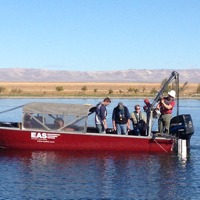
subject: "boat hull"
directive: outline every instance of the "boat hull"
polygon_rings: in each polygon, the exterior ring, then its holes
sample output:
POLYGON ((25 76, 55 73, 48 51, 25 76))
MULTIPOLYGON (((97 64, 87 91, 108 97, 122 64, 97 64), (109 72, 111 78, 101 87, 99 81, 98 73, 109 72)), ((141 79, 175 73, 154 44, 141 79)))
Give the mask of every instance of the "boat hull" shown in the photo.
POLYGON ((49 132, 44 132, 32 130, 10 129, 4 128, 0 128, 0 148, 9 149, 19 149, 42 150, 107 150, 145 152, 172 152, 173 148, 174 141, 172 139, 162 138, 151 138, 143 136, 125 136, 108 134, 86 133, 75 133, 49 132))

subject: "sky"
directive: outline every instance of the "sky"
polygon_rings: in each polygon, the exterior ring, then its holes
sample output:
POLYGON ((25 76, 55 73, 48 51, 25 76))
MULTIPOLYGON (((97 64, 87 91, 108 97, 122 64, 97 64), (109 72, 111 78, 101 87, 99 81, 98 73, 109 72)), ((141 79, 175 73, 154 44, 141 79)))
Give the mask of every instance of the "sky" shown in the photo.
POLYGON ((0 0, 0 68, 34 68, 53 69, 76 71, 94 71, 117 70, 140 69, 200 69, 200 0, 0 0))

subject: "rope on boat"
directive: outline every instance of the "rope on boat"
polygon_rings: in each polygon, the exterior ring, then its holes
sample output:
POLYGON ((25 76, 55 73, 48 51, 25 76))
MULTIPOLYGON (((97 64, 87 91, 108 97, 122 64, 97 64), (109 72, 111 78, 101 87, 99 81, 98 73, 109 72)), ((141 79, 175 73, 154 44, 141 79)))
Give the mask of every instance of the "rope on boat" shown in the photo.
POLYGON ((157 145, 167 153, 167 149, 166 151, 155 139, 153 139, 157 145))
POLYGON ((6 110, 0 112, 0 114, 1 114, 12 111, 13 110, 18 109, 24 106, 26 104, 22 105, 21 105, 17 107, 16 107, 6 110))

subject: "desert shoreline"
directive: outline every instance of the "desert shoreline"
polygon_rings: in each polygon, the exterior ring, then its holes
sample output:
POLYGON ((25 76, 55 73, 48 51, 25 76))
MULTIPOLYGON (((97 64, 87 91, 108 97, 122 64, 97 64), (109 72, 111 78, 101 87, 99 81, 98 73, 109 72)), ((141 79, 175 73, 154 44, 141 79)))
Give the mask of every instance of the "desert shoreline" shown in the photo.
MULTIPOLYGON (((108 96, 97 96, 99 97, 93 96, 68 96, 64 97, 56 96, 25 96, 0 96, 0 99, 102 99, 102 101, 105 97, 109 97, 111 99, 147 99, 145 98, 153 99, 156 97, 154 96, 139 96, 119 97, 121 96, 115 97, 111 96, 107 95, 108 96)), ((179 97, 180 100, 188 100, 192 99, 196 100, 200 100, 200 96, 195 97, 193 96, 187 96, 183 97, 179 97)), ((176 97, 175 99, 177 99, 176 97)))
MULTIPOLYGON (((53 82, 0 82, 0 98, 102 98, 106 96, 113 98, 150 98, 155 97, 156 93, 161 89, 161 83, 142 83, 136 82, 138 83, 130 82, 104 82, 106 83, 98 82, 53 82)), ((180 98, 194 98, 199 99, 200 97, 197 93, 197 88, 199 84, 195 83, 189 84, 188 82, 187 88, 180 93, 180 98)), ((183 85, 180 82, 180 89, 183 85)))

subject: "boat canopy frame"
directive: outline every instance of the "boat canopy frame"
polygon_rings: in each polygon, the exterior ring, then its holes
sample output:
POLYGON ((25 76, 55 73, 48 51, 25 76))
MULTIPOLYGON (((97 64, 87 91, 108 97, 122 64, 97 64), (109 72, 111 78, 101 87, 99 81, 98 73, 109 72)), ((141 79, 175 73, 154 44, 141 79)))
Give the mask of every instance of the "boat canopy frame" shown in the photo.
POLYGON ((88 115, 90 115, 94 111, 96 107, 90 104, 71 104, 59 103, 33 102, 25 105, 22 107, 23 112, 22 127, 25 129, 29 129, 34 128, 51 131, 52 130, 62 131, 68 128, 68 131, 81 131, 86 132, 87 128, 88 119, 88 115))

